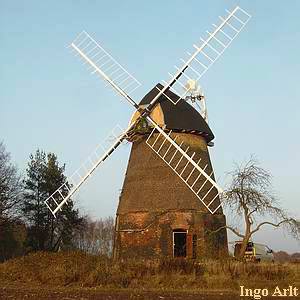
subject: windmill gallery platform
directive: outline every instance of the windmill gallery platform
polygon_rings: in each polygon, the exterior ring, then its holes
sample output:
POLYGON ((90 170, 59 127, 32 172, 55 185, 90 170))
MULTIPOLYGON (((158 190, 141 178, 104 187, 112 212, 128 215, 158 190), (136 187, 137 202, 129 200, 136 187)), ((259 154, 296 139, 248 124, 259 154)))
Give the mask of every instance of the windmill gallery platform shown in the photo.
MULTIPOLYGON (((215 234, 210 232, 227 224, 221 206, 217 210, 214 214, 210 213, 192 191, 164 161, 154 152, 150 148, 147 142, 150 132, 146 120, 142 120, 131 134, 132 147, 116 217, 116 226, 114 246, 114 259, 136 258, 185 257, 189 258, 218 257, 227 253, 227 237, 226 230, 222 230, 215 234)), ((165 131, 172 130, 174 135, 195 153, 195 159, 214 178, 207 145, 214 137, 213 133, 198 111, 185 101, 181 100, 174 106, 163 94, 150 115, 165 131)), ((157 85, 143 98, 139 105, 143 107, 149 103, 163 86, 157 85)), ((178 165, 176 172, 181 173, 185 164, 180 161, 180 156, 175 155, 172 161, 173 166, 178 165)), ((196 181, 192 189, 197 190, 205 183, 205 178, 196 181)), ((206 204, 217 195, 210 192, 206 198, 206 204)), ((221 204, 218 195, 213 204, 216 208, 221 204)), ((168 90, 167 95, 172 98, 179 97, 168 90)), ((156 141, 159 133, 154 133, 151 138, 156 141)), ((207 193, 207 189, 201 188, 203 198, 207 193)), ((132 118, 132 122, 139 116, 137 111, 132 118)), ((193 173, 188 180, 195 182, 193 173)), ((166 148, 161 142, 157 147, 166 148)), ((191 174, 191 170, 183 170, 187 174, 191 174)))

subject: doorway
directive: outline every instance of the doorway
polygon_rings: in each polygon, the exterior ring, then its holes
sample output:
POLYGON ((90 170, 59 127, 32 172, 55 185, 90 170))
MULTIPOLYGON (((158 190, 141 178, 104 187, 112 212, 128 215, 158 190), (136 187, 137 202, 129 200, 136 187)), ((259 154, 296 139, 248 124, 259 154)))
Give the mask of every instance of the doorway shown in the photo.
POLYGON ((186 248, 187 234, 186 230, 180 229, 177 229, 173 230, 173 257, 186 257, 186 248))

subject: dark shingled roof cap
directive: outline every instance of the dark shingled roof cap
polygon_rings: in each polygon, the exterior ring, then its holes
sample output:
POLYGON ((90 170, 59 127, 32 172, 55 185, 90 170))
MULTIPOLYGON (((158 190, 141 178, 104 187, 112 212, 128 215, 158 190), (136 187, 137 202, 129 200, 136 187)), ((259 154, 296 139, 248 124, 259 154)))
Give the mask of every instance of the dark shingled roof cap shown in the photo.
MULTIPOLYGON (((184 100, 180 99, 178 103, 175 105, 163 95, 161 95, 158 100, 158 103, 160 103, 164 116, 165 125, 167 129, 171 129, 175 131, 179 131, 197 133, 201 135, 206 139, 207 143, 214 139, 214 136, 210 128, 206 122, 197 110, 184 100)), ((139 105, 145 105, 150 104, 151 100, 163 89, 163 85, 157 84, 153 89, 146 94, 140 102, 139 105)), ((180 97, 171 91, 167 89, 166 95, 176 102, 180 97)))

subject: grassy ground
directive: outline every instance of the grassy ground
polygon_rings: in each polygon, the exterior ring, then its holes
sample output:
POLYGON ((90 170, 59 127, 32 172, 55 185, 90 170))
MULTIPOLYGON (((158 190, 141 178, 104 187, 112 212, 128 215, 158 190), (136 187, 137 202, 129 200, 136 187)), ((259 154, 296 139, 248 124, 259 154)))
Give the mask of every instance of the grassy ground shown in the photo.
MULTIPOLYGON (((291 285, 300 287, 300 265, 295 264, 257 263, 243 263, 232 260, 216 261, 200 261, 196 262, 183 260, 143 261, 130 261, 114 263, 107 258, 89 255, 79 252, 68 252, 52 253, 38 252, 0 264, 0 285, 4 296, 6 291, 13 291, 15 287, 29 290, 34 293, 44 291, 45 287, 50 291, 82 291, 87 291, 92 296, 91 290, 106 294, 113 290, 115 295, 126 290, 128 295, 133 292, 131 299, 135 300, 134 295, 148 293, 147 299, 151 299, 151 293, 167 293, 172 292, 179 295, 183 292, 192 294, 213 293, 213 300, 217 295, 227 293, 238 296, 240 285, 256 288, 271 288, 277 285, 284 287, 291 285)), ((49 299, 46 297, 38 296, 37 299, 49 299)), ((189 299, 187 294, 181 299, 189 299)), ((101 298, 86 298, 82 299, 103 299, 101 298)), ((115 299, 129 299, 131 298, 111 298, 115 299)), ((51 299, 57 299, 52 294, 51 299)), ((78 299, 74 297, 69 299, 78 299)))

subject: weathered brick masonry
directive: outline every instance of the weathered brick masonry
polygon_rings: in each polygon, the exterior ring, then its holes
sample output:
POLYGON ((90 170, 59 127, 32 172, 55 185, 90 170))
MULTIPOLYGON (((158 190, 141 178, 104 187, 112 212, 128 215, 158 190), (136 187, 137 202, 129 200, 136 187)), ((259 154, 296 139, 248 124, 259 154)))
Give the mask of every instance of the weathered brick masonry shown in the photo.
MULTIPOLYGON (((166 163, 153 152, 146 143, 146 136, 140 136, 133 144, 117 212, 114 252, 115 259, 135 258, 145 258, 173 257, 173 231, 181 230, 186 232, 186 258, 217 257, 227 254, 227 239, 226 230, 221 230, 216 235, 209 232, 227 224, 221 207, 214 215, 209 213, 199 200, 166 163)), ((207 169, 209 174, 212 169, 206 142, 204 138, 198 135, 186 133, 177 133, 178 137, 195 152, 197 157, 201 157, 204 165, 208 165, 207 169)), ((218 198, 215 205, 219 204, 218 198)))

